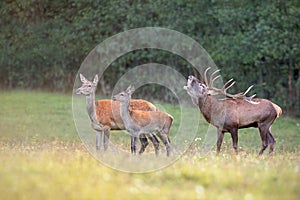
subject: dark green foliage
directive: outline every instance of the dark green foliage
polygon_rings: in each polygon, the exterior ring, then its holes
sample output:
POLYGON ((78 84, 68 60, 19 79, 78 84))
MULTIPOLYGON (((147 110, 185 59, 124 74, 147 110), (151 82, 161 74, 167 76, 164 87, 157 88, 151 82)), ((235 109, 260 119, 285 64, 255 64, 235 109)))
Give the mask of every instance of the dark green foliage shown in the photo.
MULTIPOLYGON (((65 92, 71 90, 76 73, 85 57, 95 46, 111 36, 123 31, 135 28, 150 26, 156 26, 168 28, 184 33, 197 41, 205 48, 222 72, 223 79, 235 78, 238 84, 231 92, 245 90, 250 84, 255 84, 254 91, 260 97, 269 98, 277 103, 286 110, 300 113, 300 51, 299 47, 300 41, 299 33, 300 29, 300 5, 298 0, 285 1, 281 0, 275 1, 213 1, 209 0, 201 1, 193 0, 188 2, 183 0, 169 1, 146 1, 142 0, 134 1, 104 1, 87 0, 83 1, 67 0, 63 1, 53 0, 6 0, 0 2, 0 89, 24 88, 33 90, 38 88, 65 92)), ((185 76, 194 73, 193 68, 183 59, 171 53, 150 49, 146 49, 127 54, 115 61, 105 74, 106 85, 112 88, 117 79, 128 69, 137 65, 152 62, 156 62, 174 67, 185 76)), ((155 98, 162 97, 161 87, 153 86, 159 95, 155 98)))

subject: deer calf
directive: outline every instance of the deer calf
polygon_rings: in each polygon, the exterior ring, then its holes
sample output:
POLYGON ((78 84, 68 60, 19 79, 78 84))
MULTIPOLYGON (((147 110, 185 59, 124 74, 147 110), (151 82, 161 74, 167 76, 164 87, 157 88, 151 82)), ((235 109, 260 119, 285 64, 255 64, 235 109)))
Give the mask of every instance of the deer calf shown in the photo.
POLYGON ((238 145, 238 129, 251 127, 255 127, 259 129, 260 135, 262 142, 262 146, 259 152, 259 156, 262 154, 269 144, 270 149, 269 153, 272 153, 276 142, 270 130, 270 128, 275 119, 281 115, 282 111, 280 107, 266 99, 254 98, 255 95, 246 98, 246 94, 252 87, 251 85, 246 92, 237 94, 236 95, 228 94, 227 91, 234 83, 232 79, 226 83, 223 88, 220 89, 213 87, 213 82, 220 76, 213 77, 218 71, 214 72, 210 77, 210 81, 208 81, 206 75, 209 69, 209 68, 205 71, 204 76, 205 84, 192 75, 188 76, 187 86, 183 87, 191 97, 194 104, 198 106, 206 121, 214 126, 218 129, 217 150, 219 154, 225 131, 231 134, 233 143, 233 147, 236 153, 238 152, 237 143, 238 145), (223 95, 226 99, 219 99, 214 96, 217 95, 223 95))
POLYGON ((129 105, 132 93, 134 92, 134 87, 130 86, 126 89, 127 90, 113 96, 113 100, 120 101, 120 115, 124 123, 126 129, 131 135, 131 152, 135 155, 136 147, 136 138, 143 134, 153 134, 158 133, 158 135, 166 146, 167 156, 171 155, 170 154, 171 146, 169 137, 169 133, 171 126, 173 122, 173 117, 167 113, 159 111, 153 112, 144 111, 136 110, 129 110, 129 105))

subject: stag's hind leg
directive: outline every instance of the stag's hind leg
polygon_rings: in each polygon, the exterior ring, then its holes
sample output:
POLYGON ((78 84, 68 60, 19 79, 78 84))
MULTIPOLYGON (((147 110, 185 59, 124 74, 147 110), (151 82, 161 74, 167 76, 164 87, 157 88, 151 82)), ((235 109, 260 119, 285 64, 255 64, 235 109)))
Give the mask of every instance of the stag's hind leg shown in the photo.
POLYGON ((233 147, 235 151, 236 154, 238 154, 238 129, 236 128, 234 128, 230 130, 231 138, 232 136, 233 147))
POLYGON ((267 148, 268 144, 268 131, 269 127, 265 125, 263 125, 259 126, 259 128, 260 135, 262 142, 262 146, 259 152, 259 155, 262 155, 265 149, 267 148))
POLYGON ((270 146, 269 154, 272 154, 274 150, 274 147, 276 143, 276 141, 272 134, 270 130, 272 128, 270 127, 269 127, 267 135, 268 141, 269 146, 270 146))

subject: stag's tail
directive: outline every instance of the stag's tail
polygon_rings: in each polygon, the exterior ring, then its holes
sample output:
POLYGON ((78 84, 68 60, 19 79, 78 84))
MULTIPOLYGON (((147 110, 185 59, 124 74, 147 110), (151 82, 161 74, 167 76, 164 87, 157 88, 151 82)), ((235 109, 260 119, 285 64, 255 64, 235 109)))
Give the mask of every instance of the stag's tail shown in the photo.
POLYGON ((272 104, 277 114, 277 119, 282 113, 282 109, 277 105, 273 103, 272 104))

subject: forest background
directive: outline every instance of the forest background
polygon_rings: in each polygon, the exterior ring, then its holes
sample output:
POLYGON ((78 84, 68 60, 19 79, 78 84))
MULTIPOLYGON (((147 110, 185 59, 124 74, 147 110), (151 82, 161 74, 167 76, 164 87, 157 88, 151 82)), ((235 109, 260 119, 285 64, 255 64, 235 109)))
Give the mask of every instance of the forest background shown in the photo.
MULTIPOLYGON (((296 0, 256 1, 229 1, 205 0, 147 1, 143 0, 131 1, 105 1, 87 0, 83 1, 69 0, 5 0, 0 2, 0 90, 24 89, 29 90, 41 90, 71 93, 76 74, 83 60, 93 48, 106 39, 116 34, 130 29, 144 27, 162 27, 171 29, 187 35, 201 44, 221 70, 223 80, 234 78, 238 84, 231 90, 233 93, 244 90, 249 86, 255 84, 254 91, 260 97, 269 99, 280 105, 288 115, 300 116, 300 36, 300 2, 296 0)), ((145 49, 129 53, 116 60, 105 73, 101 80, 101 93, 106 96, 122 74, 134 66, 151 62, 159 63, 174 67, 186 77, 195 73, 194 68, 183 59, 169 52, 152 49, 145 49)), ((142 91, 138 94, 146 98, 153 98, 166 101, 170 101, 163 88, 152 84, 152 92, 142 91)))

